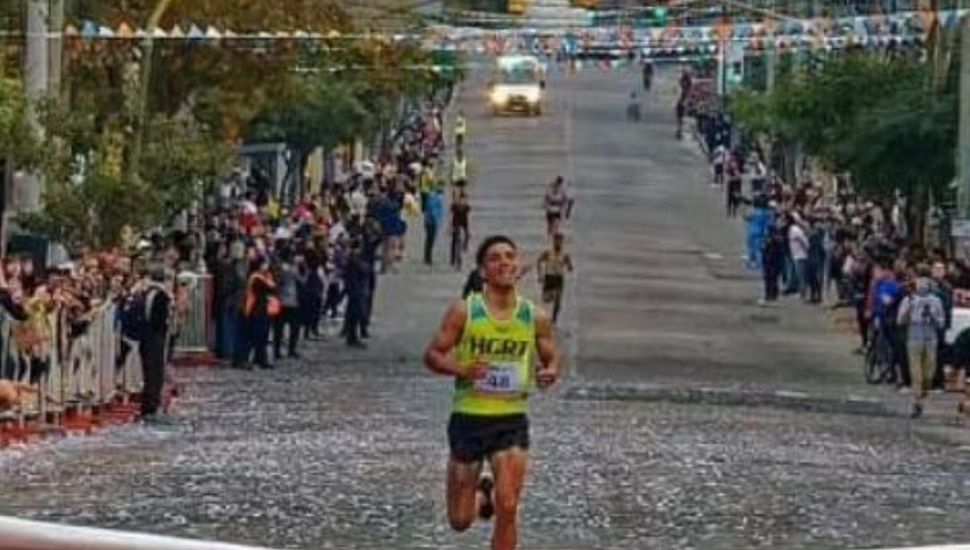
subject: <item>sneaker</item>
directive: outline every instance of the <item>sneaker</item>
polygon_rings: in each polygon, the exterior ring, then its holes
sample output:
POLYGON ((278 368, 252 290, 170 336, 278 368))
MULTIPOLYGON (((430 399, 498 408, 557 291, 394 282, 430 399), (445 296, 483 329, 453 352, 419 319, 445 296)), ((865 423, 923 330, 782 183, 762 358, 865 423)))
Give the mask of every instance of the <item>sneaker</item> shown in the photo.
POLYGON ((923 409, 921 405, 917 403, 913 403, 912 410, 909 418, 915 419, 919 418, 923 414, 923 409))
POLYGON ((484 498, 479 507, 478 514, 480 519, 485 520, 490 520, 494 514, 493 492, 494 488, 494 482, 490 474, 485 473, 481 475, 478 484, 478 491, 482 493, 484 498))

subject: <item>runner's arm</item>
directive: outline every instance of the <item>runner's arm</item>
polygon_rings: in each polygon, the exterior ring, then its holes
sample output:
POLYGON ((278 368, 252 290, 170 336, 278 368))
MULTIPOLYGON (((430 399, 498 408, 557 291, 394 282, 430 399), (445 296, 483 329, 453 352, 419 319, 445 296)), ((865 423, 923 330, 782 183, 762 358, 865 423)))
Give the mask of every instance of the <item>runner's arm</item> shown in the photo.
POLYGON ((536 348, 541 366, 537 373, 540 384, 551 385, 560 375, 562 371, 562 356, 554 337, 552 320, 548 313, 542 308, 536 308, 536 348))
POLYGON ((541 280, 544 274, 544 266, 547 261, 547 252, 543 252, 537 259, 536 264, 536 271, 537 277, 541 280))
POLYGON ((427 368, 433 372, 444 375, 457 377, 462 373, 462 369, 454 360, 452 352, 459 341, 463 332, 466 316, 465 305, 464 301, 457 301, 449 307, 439 329, 425 352, 424 361, 427 368))

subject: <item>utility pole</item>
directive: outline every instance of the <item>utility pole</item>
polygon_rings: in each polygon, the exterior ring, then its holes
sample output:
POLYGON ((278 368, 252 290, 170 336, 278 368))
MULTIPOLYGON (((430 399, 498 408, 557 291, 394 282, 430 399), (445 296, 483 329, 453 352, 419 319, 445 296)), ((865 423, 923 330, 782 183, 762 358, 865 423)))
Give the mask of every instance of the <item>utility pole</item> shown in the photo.
MULTIPOLYGON (((49 0, 26 0, 26 50, 24 58, 25 89, 28 102, 28 119, 36 132, 42 132, 36 108, 38 102, 48 96, 50 81, 50 57, 49 30, 48 26, 50 14, 49 9, 49 0)), ((42 179, 36 174, 23 174, 14 179, 11 204, 15 212, 33 212, 40 209, 42 179)))
POLYGON ((50 0, 50 14, 49 12, 50 29, 48 45, 49 53, 49 89, 59 97, 61 94, 61 84, 63 65, 63 39, 64 17, 64 0, 50 0))
POLYGON ((960 93, 959 136, 957 156, 958 197, 958 205, 959 217, 970 218, 970 17, 965 17, 961 27, 960 82, 960 93))

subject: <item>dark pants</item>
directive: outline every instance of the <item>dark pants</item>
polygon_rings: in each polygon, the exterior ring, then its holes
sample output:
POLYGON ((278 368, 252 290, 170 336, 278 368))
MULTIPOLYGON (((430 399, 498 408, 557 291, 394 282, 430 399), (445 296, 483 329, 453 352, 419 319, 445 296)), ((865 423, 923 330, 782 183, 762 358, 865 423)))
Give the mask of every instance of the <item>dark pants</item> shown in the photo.
POLYGON ((348 291, 344 328, 347 344, 359 342, 364 319, 364 310, 366 306, 366 296, 362 289, 355 289, 348 291))
POLYGON ((251 355, 255 363, 260 366, 269 366, 267 351, 269 339, 271 323, 269 317, 264 314, 257 314, 247 318, 248 332, 248 343, 246 356, 247 360, 251 355))
POLYGON ((897 385, 911 387, 911 378, 909 370, 909 364, 907 346, 907 328, 904 326, 891 326, 890 331, 892 342, 894 371, 897 385))
POLYGON ((274 358, 279 359, 281 356, 281 350, 283 339, 284 327, 287 327, 288 333, 288 341, 287 350, 289 355, 293 356, 296 352, 297 345, 301 326, 299 308, 294 306, 285 306, 279 316, 273 319, 273 336, 274 358))
POLYGON ((336 317, 338 309, 344 297, 344 293, 339 282, 331 282, 328 286, 326 300, 324 307, 324 311, 332 318, 336 317))
POLYGON ((437 224, 430 223, 426 223, 425 228, 424 263, 431 266, 433 262, 433 250, 437 234, 437 224))
POLYGON ((141 412, 142 416, 157 414, 162 402, 162 394, 164 383, 165 354, 167 339, 165 332, 160 334, 151 334, 140 343, 139 350, 142 363, 144 381, 141 404, 141 412))
POLYGON ((856 300, 856 314, 857 324, 861 340, 861 344, 863 348, 868 347, 869 341, 869 321, 866 316, 865 296, 856 300))
POLYGON ((305 337, 314 336, 319 336, 319 324, 323 302, 322 294, 315 292, 307 294, 301 302, 300 307, 300 315, 305 337))
POLYGON ((239 337, 240 324, 238 307, 223 307, 219 316, 218 340, 219 358, 234 360, 238 355, 237 348, 241 339, 239 337))
POLYGON ((806 269, 807 282, 809 290, 809 300, 814 303, 818 303, 822 301, 823 272, 824 266, 824 262, 819 260, 813 260, 808 262, 806 269))
POLYGON ((362 334, 368 334, 373 308, 374 298, 376 293, 378 278, 377 270, 372 268, 369 273, 367 283, 367 287, 365 292, 364 307, 362 314, 361 326, 362 334))
POLYGON ((251 329, 250 330, 251 320, 237 311, 234 313, 235 323, 234 346, 232 352, 232 365, 236 367, 240 367, 246 364, 249 360, 249 356, 251 349, 249 341, 251 329))
POLYGON ((767 301, 776 301, 779 296, 779 279, 781 271, 780 261, 776 258, 765 258, 762 268, 764 283, 764 299, 767 301))

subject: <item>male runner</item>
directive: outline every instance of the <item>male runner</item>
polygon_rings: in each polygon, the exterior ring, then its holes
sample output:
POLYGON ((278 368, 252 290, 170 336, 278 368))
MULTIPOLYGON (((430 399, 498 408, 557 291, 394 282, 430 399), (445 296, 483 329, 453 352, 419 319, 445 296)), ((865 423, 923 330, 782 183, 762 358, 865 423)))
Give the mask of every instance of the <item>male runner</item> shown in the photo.
POLYGON ((564 234, 556 233, 553 238, 552 247, 543 252, 539 257, 536 264, 538 281, 542 286, 542 296, 543 302, 546 307, 552 306, 552 318, 554 325, 557 321, 561 306, 561 301, 564 284, 565 271, 572 272, 573 268, 571 257, 564 249, 564 234))
POLYGON ((492 550, 513 550, 518 543, 517 511, 528 462, 529 437, 526 401, 534 382, 541 389, 555 384, 561 371, 561 356, 554 339, 552 322, 547 313, 520 295, 515 287, 521 263, 514 241, 504 236, 491 236, 482 243, 476 256, 485 282, 481 293, 473 293, 449 307, 440 328, 424 355, 426 366, 434 372, 455 377, 454 406, 448 429, 451 453, 448 467, 447 500, 449 522, 456 531, 466 531, 478 517, 489 519, 494 512, 496 520, 492 541, 492 550), (496 479, 481 475, 485 459, 489 462, 496 479), (538 369, 533 364, 533 350, 537 352, 538 369))
POLYGON ((572 198, 567 192, 565 186, 563 176, 558 176, 548 188, 544 198, 547 226, 547 233, 550 237, 558 231, 564 215, 567 220, 571 215, 574 202, 572 198))

